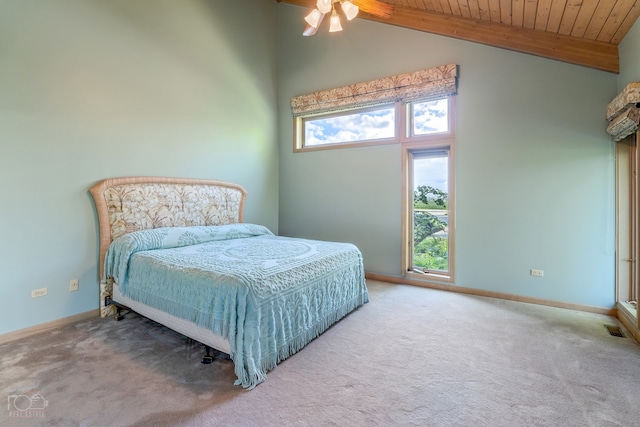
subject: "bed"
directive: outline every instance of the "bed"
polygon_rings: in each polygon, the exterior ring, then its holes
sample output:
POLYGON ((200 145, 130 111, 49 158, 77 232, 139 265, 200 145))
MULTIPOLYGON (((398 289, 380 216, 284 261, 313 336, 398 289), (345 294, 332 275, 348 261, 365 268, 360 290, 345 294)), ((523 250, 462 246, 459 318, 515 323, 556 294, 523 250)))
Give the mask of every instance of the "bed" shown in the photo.
POLYGON ((238 384, 250 390, 266 379, 266 374, 280 362, 298 351, 332 325, 369 301, 361 253, 354 244, 290 238, 277 236, 262 225, 243 223, 246 190, 238 185, 221 181, 157 177, 124 177, 102 180, 89 189, 96 206, 99 227, 100 307, 102 316, 114 315, 114 303, 128 308, 203 344, 228 354, 233 361, 238 384))

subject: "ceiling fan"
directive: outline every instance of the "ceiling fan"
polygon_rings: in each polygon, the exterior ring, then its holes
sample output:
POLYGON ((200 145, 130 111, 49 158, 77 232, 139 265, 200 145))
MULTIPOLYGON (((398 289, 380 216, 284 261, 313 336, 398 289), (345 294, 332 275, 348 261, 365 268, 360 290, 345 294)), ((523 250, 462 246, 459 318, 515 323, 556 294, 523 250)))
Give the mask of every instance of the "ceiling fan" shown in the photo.
POLYGON ((315 34, 325 16, 330 14, 330 21, 329 32, 343 31, 335 3, 340 3, 342 11, 345 16, 349 21, 356 17, 359 11, 385 19, 389 18, 393 12, 394 6, 377 0, 317 0, 316 7, 304 18, 307 23, 303 36, 310 36, 315 34))

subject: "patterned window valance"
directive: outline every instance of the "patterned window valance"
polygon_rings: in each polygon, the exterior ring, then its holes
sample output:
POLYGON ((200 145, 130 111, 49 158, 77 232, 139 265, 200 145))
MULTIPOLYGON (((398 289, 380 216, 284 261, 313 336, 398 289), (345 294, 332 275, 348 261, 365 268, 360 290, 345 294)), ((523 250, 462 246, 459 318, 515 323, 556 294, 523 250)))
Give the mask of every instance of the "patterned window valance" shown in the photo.
POLYGON ((627 85, 625 89, 607 106, 607 120, 610 122, 607 128, 607 132, 611 135, 615 141, 619 141, 636 132, 640 121, 640 82, 635 82, 627 85))
POLYGON ((292 112, 294 117, 335 111, 346 110, 357 107, 363 107, 399 101, 406 102, 439 98, 456 94, 457 65, 452 64, 414 72, 402 74, 375 80, 317 92, 291 98, 291 104, 292 112))

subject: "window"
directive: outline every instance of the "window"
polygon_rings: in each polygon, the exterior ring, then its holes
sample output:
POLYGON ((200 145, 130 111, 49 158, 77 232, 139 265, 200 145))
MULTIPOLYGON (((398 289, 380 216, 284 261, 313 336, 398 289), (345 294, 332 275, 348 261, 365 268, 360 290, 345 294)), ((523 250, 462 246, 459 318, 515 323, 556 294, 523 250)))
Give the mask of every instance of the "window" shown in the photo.
POLYGON ((448 133, 450 128, 448 109, 449 102, 448 97, 434 100, 410 104, 411 132, 410 136, 416 136, 436 134, 448 133))
POLYGON ((339 114, 327 115, 316 117, 302 118, 301 122, 303 129, 302 135, 303 139, 299 145, 303 147, 312 147, 352 143, 353 142, 392 140, 396 139, 396 106, 392 104, 376 108, 362 109, 339 114))
POLYGON ((449 171, 450 151, 448 146, 440 148, 426 148, 419 147, 407 149, 407 155, 410 185, 406 190, 411 193, 406 199, 408 204, 406 208, 409 214, 407 219, 409 223, 407 241, 409 252, 406 268, 408 272, 413 272, 448 277, 451 270, 450 243, 450 235, 453 227, 449 227, 451 202, 450 198, 449 171))
POLYGON ((425 102, 411 104, 408 109, 408 136, 403 142, 402 154, 404 175, 403 194, 403 270, 407 276, 417 279, 430 279, 440 281, 453 281, 454 263, 454 236, 455 230, 454 211, 454 127, 454 107, 453 98, 444 98, 425 102))
POLYGON ((450 64, 421 70, 292 97, 291 102, 291 109, 294 119, 294 152, 324 149, 342 148, 365 145, 394 143, 421 137, 451 133, 449 97, 456 94, 457 78, 457 65, 450 64))
POLYGON ((434 100, 404 103, 399 102, 376 107, 353 109, 339 113, 315 115, 308 117, 300 117, 296 119, 296 144, 295 151, 306 151, 319 149, 342 148, 367 145, 395 143, 417 139, 424 137, 439 137, 451 135, 451 129, 450 98, 442 98, 434 100), (407 117, 406 124, 398 118, 407 117))

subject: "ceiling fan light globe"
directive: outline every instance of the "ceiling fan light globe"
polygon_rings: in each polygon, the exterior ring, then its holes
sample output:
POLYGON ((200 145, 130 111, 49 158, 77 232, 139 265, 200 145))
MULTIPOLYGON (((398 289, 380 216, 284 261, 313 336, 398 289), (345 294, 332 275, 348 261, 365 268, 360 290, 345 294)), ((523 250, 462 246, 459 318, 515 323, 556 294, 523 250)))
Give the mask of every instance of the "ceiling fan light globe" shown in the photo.
POLYGON ((351 2, 351 1, 347 0, 343 2, 342 1, 341 6, 343 11, 347 19, 350 21, 356 17, 359 11, 359 7, 355 5, 351 2))
POLYGON ((318 9, 314 9, 304 18, 307 23, 312 27, 318 28, 320 22, 323 15, 318 9))
POLYGON ((343 30, 341 24, 340 19, 336 12, 335 13, 335 9, 330 19, 330 27, 329 32, 338 32, 343 30))
POLYGON ((332 0, 318 0, 316 4, 318 10, 322 13, 329 13, 332 9, 332 0))

